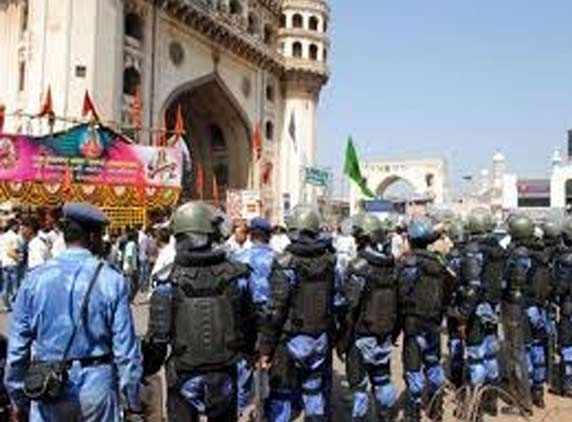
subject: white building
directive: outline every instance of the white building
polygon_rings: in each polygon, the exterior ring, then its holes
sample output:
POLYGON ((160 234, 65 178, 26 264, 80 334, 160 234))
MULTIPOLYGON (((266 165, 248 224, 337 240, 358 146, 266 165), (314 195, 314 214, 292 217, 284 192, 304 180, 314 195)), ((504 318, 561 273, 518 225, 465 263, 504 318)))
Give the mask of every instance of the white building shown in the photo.
MULTIPOLYGON (((261 190, 264 208, 269 216, 281 217, 282 198, 289 197, 292 206, 308 194, 302 180, 302 166, 314 164, 316 159, 316 113, 320 92, 329 77, 327 61, 330 44, 327 33, 331 10, 324 0, 0 0, 0 102, 6 106, 7 117, 5 132, 19 127, 40 132, 39 124, 13 115, 17 111, 35 114, 50 85, 56 115, 67 120, 80 118, 84 91, 89 90, 103 121, 119 129, 132 126, 134 104, 140 97, 142 126, 146 128, 160 128, 165 115, 169 129, 173 127, 177 107, 181 106, 185 122, 186 136, 194 162, 202 160, 205 174, 204 198, 211 198, 212 175, 216 174, 219 188, 261 190), (253 131, 258 124, 261 128, 263 141, 260 160, 253 159, 253 131)), ((154 135, 144 129, 134 136, 140 143, 150 143, 154 135)), ((186 196, 198 197, 192 178, 184 181, 186 196)))

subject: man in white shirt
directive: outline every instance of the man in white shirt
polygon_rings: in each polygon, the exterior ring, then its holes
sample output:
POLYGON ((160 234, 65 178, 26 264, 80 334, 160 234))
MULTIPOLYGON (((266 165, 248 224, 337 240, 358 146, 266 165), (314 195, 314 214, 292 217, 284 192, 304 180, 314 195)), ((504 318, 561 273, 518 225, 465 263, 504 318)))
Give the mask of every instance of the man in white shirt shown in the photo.
POLYGON ((227 254, 232 255, 242 250, 251 248, 251 243, 248 237, 248 227, 245 221, 241 221, 235 225, 233 231, 233 235, 228 240, 225 245, 227 254))
POLYGON ((270 246, 275 253, 280 254, 284 252, 287 247, 291 242, 288 236, 284 227, 280 226, 276 226, 270 241, 270 246))
POLYGON ((39 223, 37 219, 33 218, 30 218, 23 221, 22 226, 22 235, 26 243, 27 241, 27 261, 26 265, 27 271, 45 263, 51 258, 50 245, 45 232, 39 230, 39 223))
POLYGON ((139 277, 139 287, 142 293, 148 291, 149 279, 149 258, 148 254, 149 250, 149 237, 144 228, 140 227, 138 231, 138 247, 139 277))
POLYGON ((47 232, 47 238, 49 243, 51 247, 50 252, 52 258, 55 258, 61 254, 66 248, 65 242, 62 230, 61 230, 58 216, 56 212, 52 210, 52 212, 47 213, 46 217, 44 230, 47 232))
POLYGON ((19 225, 17 220, 13 219, 8 222, 6 231, 0 238, 0 259, 2 263, 2 294, 5 306, 10 311, 12 301, 14 297, 18 279, 18 265, 21 258, 20 249, 21 239, 18 233, 19 229, 19 225))

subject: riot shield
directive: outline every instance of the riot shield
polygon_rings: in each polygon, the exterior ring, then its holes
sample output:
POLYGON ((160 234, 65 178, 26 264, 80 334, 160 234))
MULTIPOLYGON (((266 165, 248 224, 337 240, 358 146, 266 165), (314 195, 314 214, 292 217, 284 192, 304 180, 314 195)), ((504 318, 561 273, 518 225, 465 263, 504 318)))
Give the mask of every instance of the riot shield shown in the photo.
POLYGON ((560 365, 558 361, 558 333, 556 319, 556 311, 549 312, 548 325, 548 329, 546 345, 547 373, 547 380, 549 392, 553 394, 560 395, 562 391, 560 365))
POLYGON ((503 377, 506 390, 518 404, 524 410, 528 412, 532 411, 531 385, 528 373, 525 348, 525 329, 527 322, 520 304, 505 302, 502 306, 501 318, 503 335, 503 339, 501 344, 503 377))

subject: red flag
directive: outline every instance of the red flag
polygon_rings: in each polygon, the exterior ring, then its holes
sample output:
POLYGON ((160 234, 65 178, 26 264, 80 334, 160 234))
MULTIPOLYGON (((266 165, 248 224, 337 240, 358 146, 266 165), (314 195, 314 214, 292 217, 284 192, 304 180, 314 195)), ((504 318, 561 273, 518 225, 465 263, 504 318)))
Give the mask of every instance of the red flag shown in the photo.
POLYGON ((0 104, 0 134, 3 130, 3 129, 5 118, 5 106, 0 104))
POLYGON ((146 206, 146 199, 147 201, 146 194, 146 185, 145 181, 143 177, 138 177, 136 187, 139 198, 140 204, 142 204, 142 206, 146 206))
POLYGON ((98 121, 100 120, 98 114, 96 110, 93 102, 90 96, 88 91, 86 90, 85 92, 82 110, 82 117, 85 117, 91 113, 92 116, 94 120, 98 121))
POLYGON ((196 190, 198 194, 200 199, 203 200, 204 182, 204 178, 202 162, 200 159, 197 161, 197 165, 196 186, 196 190))
POLYGON ((69 199, 70 196, 72 192, 72 176, 70 168, 68 163, 65 171, 64 178, 62 186, 62 191, 65 198, 65 199, 69 199))
POLYGON ((174 130, 174 134, 178 137, 182 136, 185 132, 184 128, 184 124, 181 107, 182 106, 178 105, 176 114, 176 118, 174 130))
POLYGON ((255 159, 255 160, 259 160, 261 158, 262 146, 262 137, 261 130, 259 122, 254 129, 253 140, 253 151, 255 159))
POLYGON ((135 95, 133 100, 131 110, 133 127, 140 128, 142 124, 142 104, 141 89, 139 84, 136 89, 135 95))
POLYGON ((219 190, 217 178, 215 173, 213 173, 212 178, 212 196, 213 200, 217 205, 219 202, 219 190))
POLYGON ((167 124, 166 113, 165 115, 164 113, 162 122, 162 126, 157 132, 155 142, 156 146, 166 146, 167 140, 167 124))
POLYGON ((48 116, 53 114, 53 107, 51 91, 51 86, 48 86, 48 88, 42 104, 41 105, 40 110, 38 114, 38 117, 43 117, 48 116))

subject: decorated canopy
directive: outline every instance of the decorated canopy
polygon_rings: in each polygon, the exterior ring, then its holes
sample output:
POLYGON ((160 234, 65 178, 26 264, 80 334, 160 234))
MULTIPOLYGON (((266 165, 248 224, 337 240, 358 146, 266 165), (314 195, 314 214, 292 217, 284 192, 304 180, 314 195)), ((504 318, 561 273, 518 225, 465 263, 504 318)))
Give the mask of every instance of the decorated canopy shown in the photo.
POLYGON ((179 148, 163 146, 157 147, 138 145, 107 127, 97 124, 82 124, 65 131, 39 137, 16 134, 0 134, 0 201, 14 200, 31 205, 56 205, 68 200, 86 201, 105 207, 166 207, 176 203, 181 189, 182 155, 179 148))

